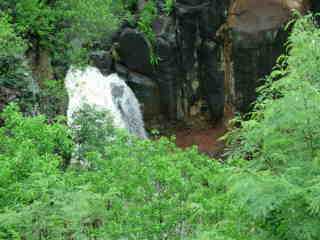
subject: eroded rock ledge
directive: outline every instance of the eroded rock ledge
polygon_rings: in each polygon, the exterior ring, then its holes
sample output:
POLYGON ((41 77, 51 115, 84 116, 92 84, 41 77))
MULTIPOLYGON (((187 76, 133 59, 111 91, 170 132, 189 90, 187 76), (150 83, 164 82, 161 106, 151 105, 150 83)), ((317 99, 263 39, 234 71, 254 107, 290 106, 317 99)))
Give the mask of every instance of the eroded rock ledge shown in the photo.
MULTIPOLYGON (((234 111, 247 112, 256 97, 255 89, 262 83, 261 79, 271 71, 278 57, 283 51, 283 45, 288 37, 283 28, 290 18, 293 9, 305 14, 308 10, 318 11, 320 7, 318 1, 294 0, 194 0, 176 0, 176 7, 170 16, 163 12, 164 0, 158 0, 157 5, 160 15, 152 26, 157 38, 154 44, 155 53, 159 58, 159 63, 155 66, 150 65, 150 58, 151 44, 143 34, 133 25, 125 24, 114 38, 114 46, 105 61, 107 62, 112 58, 114 64, 109 64, 106 72, 115 71, 126 78, 135 91, 143 106, 146 120, 159 117, 169 120, 180 120, 189 121, 200 116, 205 119, 215 121, 222 118, 226 109, 231 107, 234 111)), ((140 1, 140 6, 136 12, 137 16, 145 1, 140 1)))

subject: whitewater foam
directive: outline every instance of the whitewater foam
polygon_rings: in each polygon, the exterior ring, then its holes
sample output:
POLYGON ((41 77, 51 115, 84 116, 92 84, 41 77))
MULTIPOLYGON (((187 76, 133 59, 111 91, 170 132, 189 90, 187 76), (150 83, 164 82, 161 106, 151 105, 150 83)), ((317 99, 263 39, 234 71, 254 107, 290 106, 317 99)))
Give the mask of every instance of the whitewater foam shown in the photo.
POLYGON ((89 105, 98 111, 100 110, 105 111, 109 111, 113 119, 115 127, 125 129, 131 134, 135 135, 141 138, 147 138, 146 132, 145 132, 143 119, 138 100, 133 92, 119 75, 114 73, 106 77, 95 67, 87 67, 83 69, 76 69, 71 67, 67 74, 65 81, 65 85, 69 96, 69 101, 67 114, 68 120, 68 124, 71 125, 74 119, 74 113, 82 109, 84 105, 89 105))

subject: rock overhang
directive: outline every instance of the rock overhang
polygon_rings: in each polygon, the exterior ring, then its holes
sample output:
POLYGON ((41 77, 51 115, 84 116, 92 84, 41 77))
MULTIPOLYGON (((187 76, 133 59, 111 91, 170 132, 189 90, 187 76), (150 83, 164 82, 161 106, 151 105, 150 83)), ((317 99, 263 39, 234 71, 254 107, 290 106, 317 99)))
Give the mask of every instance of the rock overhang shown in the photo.
POLYGON ((249 36, 258 36, 262 32, 277 30, 278 29, 289 20, 293 10, 301 13, 305 13, 310 7, 309 0, 235 0, 231 5, 229 10, 228 25, 231 30, 236 32, 242 34, 249 36))

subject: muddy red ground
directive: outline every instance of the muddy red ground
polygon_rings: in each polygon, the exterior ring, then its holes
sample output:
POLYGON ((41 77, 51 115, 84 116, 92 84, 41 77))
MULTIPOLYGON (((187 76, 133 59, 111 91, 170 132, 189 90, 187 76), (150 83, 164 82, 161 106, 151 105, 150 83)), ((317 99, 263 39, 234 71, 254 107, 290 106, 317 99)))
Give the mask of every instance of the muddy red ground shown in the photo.
POLYGON ((147 130, 151 131, 156 128, 160 135, 161 136, 175 136, 177 146, 184 149, 196 145, 200 152, 207 154, 212 157, 220 158, 224 151, 225 145, 220 139, 228 130, 228 123, 231 118, 232 120, 233 114, 231 110, 226 110, 224 119, 217 123, 213 123, 207 120, 206 116, 196 116, 191 119, 187 121, 183 122, 175 122, 157 121, 147 126, 147 130), (187 127, 186 122, 189 124, 187 127))
POLYGON ((217 156, 223 152, 224 146, 224 142, 219 140, 227 131, 226 124, 222 123, 217 124, 217 125, 203 129, 180 129, 176 130, 176 143, 178 147, 185 148, 190 147, 194 145, 198 146, 200 152, 209 154, 211 156, 217 156))

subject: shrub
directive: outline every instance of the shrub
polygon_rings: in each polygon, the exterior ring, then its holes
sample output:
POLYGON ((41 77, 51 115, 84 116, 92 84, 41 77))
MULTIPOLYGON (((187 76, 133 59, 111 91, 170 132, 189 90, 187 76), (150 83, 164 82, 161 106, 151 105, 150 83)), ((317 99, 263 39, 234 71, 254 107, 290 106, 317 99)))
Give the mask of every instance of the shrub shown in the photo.
POLYGON ((13 1, 0 1, 0 6, 6 14, 12 17, 11 21, 13 25, 15 33, 24 38, 29 46, 35 46, 35 48, 46 49, 50 51, 55 61, 60 61, 65 62, 66 58, 73 63, 87 63, 88 52, 98 40, 106 40, 117 27, 122 20, 129 17, 121 2, 109 0, 94 0, 89 2, 82 0, 68 0, 48 1, 50 2, 35 0, 15 0, 13 1))
POLYGON ((33 85, 33 80, 31 76, 30 70, 27 65, 24 58, 24 53, 26 49, 26 44, 24 40, 18 36, 16 34, 13 26, 10 22, 10 17, 7 15, 0 15, 0 82, 0 99, 4 97, 3 101, 6 103, 9 99, 5 94, 5 92, 11 92, 13 96, 11 97, 19 99, 20 104, 25 110, 30 109, 32 104, 34 104, 34 95, 36 92, 35 85, 33 85), (5 96, 1 96, 3 94, 5 96))
POLYGON ((174 8, 175 4, 175 0, 165 0, 165 5, 164 9, 168 16, 169 15, 172 13, 172 12, 174 8))
POLYGON ((0 160, 1 164, 0 175, 0 195, 2 200, 0 204, 1 207, 8 207, 17 204, 29 203, 38 198, 41 191, 35 191, 37 182, 41 178, 46 179, 47 175, 56 174, 59 168, 64 164, 64 160, 68 159, 70 154, 72 144, 68 135, 66 127, 58 123, 51 125, 46 125, 46 116, 28 117, 23 117, 21 113, 17 111, 17 106, 11 103, 0 116, 5 120, 5 125, 0 130, 0 160))
POLYGON ((64 78, 64 73, 71 64, 80 65, 88 64, 90 51, 108 44, 110 36, 119 25, 121 21, 129 17, 128 11, 125 10, 121 1, 103 0, 86 1, 82 0, 64 0, 50 1, 28 0, 14 0, 10 1, 0 0, 0 7, 1 11, 0 20, 0 86, 1 90, 0 99, 1 107, 9 99, 18 99, 23 111, 34 112, 40 111, 50 116, 63 113, 66 97, 59 80, 64 78), (39 61, 47 67, 38 68, 39 61), (29 67, 27 60, 34 65, 29 67), (53 100, 58 100, 52 105, 53 100), (42 79, 47 77, 51 79, 42 79))
POLYGON ((151 64, 156 65, 157 65, 159 60, 155 53, 154 46, 156 38, 155 33, 153 30, 153 24, 155 20, 158 15, 158 13, 156 5, 154 1, 148 1, 139 15, 138 25, 138 29, 143 33, 144 33, 146 37, 149 41, 151 45, 150 52, 150 60, 151 64))
POLYGON ((211 210, 218 200, 216 194, 224 190, 219 188, 222 183, 219 165, 206 157, 198 154, 196 148, 186 151, 176 148, 173 142, 167 139, 152 142, 148 140, 142 141, 118 131, 109 126, 110 122, 100 125, 100 121, 94 121, 98 116, 94 113, 82 115, 86 120, 91 119, 90 123, 97 126, 88 125, 81 130, 78 139, 88 144, 83 149, 83 154, 90 163, 89 168, 69 168, 64 173, 58 165, 70 154, 71 141, 65 127, 59 124, 47 125, 43 116, 28 118, 24 117, 11 105, 4 113, 6 124, 1 130, 0 156, 2 168, 1 173, 1 196, 4 200, 0 206, 0 237, 7 239, 137 239, 181 239, 193 235, 199 224, 208 225, 217 221, 220 217, 220 211, 211 210), (110 132, 114 136, 106 142, 104 136, 110 136, 110 132), (89 137, 84 133, 90 133, 89 137), (100 133, 96 135, 98 129, 100 133))
POLYGON ((203 239, 240 240, 313 240, 319 238, 320 210, 319 164, 320 156, 320 106, 319 64, 320 54, 319 42, 320 30, 314 26, 312 16, 297 19, 289 40, 289 56, 282 56, 278 66, 269 77, 267 83, 260 90, 261 96, 248 120, 238 120, 239 128, 233 130, 227 138, 231 148, 228 161, 222 165, 198 153, 196 148, 185 150, 178 149, 171 140, 164 138, 154 141, 137 139, 113 128, 112 121, 99 121, 103 113, 89 112, 79 113, 78 123, 84 127, 75 129, 73 139, 82 144, 80 156, 90 163, 87 168, 70 168, 64 169, 60 166, 69 159, 74 144, 66 127, 58 122, 48 125, 45 116, 23 117, 12 104, 2 113, 6 123, 0 130, 0 237, 4 239, 203 239))
POLYGON ((49 120, 53 119, 57 116, 65 114, 67 112, 67 108, 68 102, 67 92, 64 85, 64 81, 62 80, 45 80, 42 84, 42 88, 40 92, 38 93, 39 105, 39 109, 41 113, 45 113, 49 120))
POLYGON ((320 193, 318 183, 319 175, 320 123, 319 119, 320 113, 320 61, 320 50, 318 46, 320 31, 313 23, 313 18, 309 16, 296 20, 288 44, 289 51, 288 56, 282 56, 278 65, 269 78, 269 83, 260 89, 260 99, 257 103, 251 118, 247 121, 240 121, 241 128, 231 133, 231 154, 230 161, 248 160, 240 165, 239 172, 230 178, 230 197, 238 200, 234 203, 235 209, 234 224, 238 224, 239 234, 254 239, 310 240, 319 238, 319 205, 318 197, 320 193), (272 78, 280 80, 272 82, 272 78))

